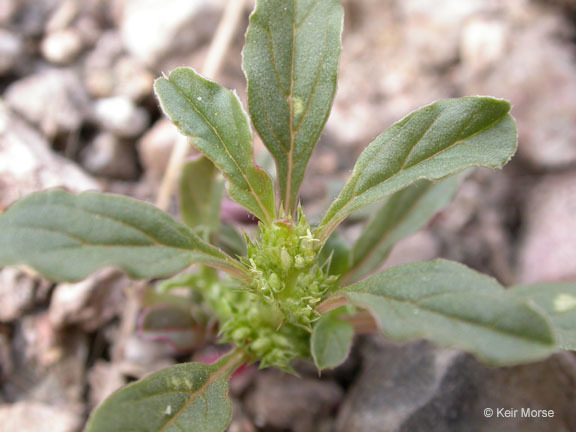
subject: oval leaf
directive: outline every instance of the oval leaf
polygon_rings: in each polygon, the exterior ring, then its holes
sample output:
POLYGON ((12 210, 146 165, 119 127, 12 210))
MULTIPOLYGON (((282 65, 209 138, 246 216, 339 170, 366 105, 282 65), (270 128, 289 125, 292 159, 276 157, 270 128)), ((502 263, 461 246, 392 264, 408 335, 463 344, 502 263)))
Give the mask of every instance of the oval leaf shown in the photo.
POLYGON ((279 181, 285 210, 289 213, 294 209, 299 188, 303 178, 307 163, 328 117, 335 92, 340 52, 343 15, 342 7, 339 0, 270 0, 257 2, 256 8, 251 16, 243 55, 244 61, 243 65, 248 81, 248 97, 250 113, 255 126, 264 143, 276 160, 279 181))
POLYGON ((123 270, 132 278, 151 278, 171 275, 195 263, 200 263, 220 268, 241 276, 243 272, 241 265, 216 248, 204 242, 187 228, 154 206, 123 196, 90 192, 74 195, 62 190, 50 190, 32 194, 12 205, 0 217, 0 266, 11 265, 25 265, 34 269, 47 278, 57 281, 78 281, 102 267, 117 267, 123 270))
POLYGON ((522 286, 517 286, 510 289, 513 294, 521 296, 532 301, 545 312, 550 319, 558 337, 558 345, 564 349, 576 350, 576 283, 542 283, 522 286))
POLYGON ((218 229, 220 222, 220 209, 223 192, 223 180, 212 162, 204 157, 187 163, 183 166, 180 181, 179 190, 180 212, 183 222, 192 228, 209 233, 218 229))
POLYGON ((338 318, 339 317, 333 312, 322 316, 315 324, 311 338, 311 353, 315 363, 319 370, 334 368, 341 364, 348 357, 354 334, 354 327, 350 324, 338 318))
POLYGON ((420 179, 437 180, 457 173, 469 167, 477 166, 498 168, 507 163, 516 150, 517 138, 515 122, 509 114, 510 106, 508 102, 487 97, 466 97, 466 98, 442 100, 415 111, 389 128, 364 150, 360 156, 349 179, 340 194, 328 210, 317 230, 316 237, 325 240, 341 221, 358 209, 402 189, 420 179))
POLYGON ((436 184, 425 180, 419 181, 400 191, 391 196, 377 212, 365 228, 353 247, 352 252, 352 266, 344 277, 344 281, 353 282, 359 280, 380 268, 396 243, 423 227, 432 216, 450 202, 458 187, 458 177, 453 177, 436 184))
POLYGON ((228 398, 228 377, 241 363, 238 355, 232 355, 210 365, 195 363, 181 364, 164 369, 121 389, 110 396, 94 411, 89 420, 84 432, 136 431, 141 432, 180 432, 184 430, 192 432, 218 432, 225 431, 231 419, 231 404, 228 398))
POLYGON ((235 92, 226 89, 214 82, 204 78, 189 68, 178 68, 170 73, 169 77, 157 79, 154 87, 162 108, 165 113, 183 134, 191 138, 193 145, 215 164, 222 171, 229 181, 229 193, 231 197, 263 221, 270 222, 275 218, 274 190, 270 176, 263 170, 256 166, 253 157, 252 134, 248 119, 235 92))
POLYGON ((535 308, 503 289, 495 280, 480 274, 460 264, 442 260, 410 264, 391 269, 348 287, 343 291, 353 304, 367 309, 374 315, 383 333, 392 339, 402 341, 420 338, 426 338, 440 345, 458 348, 469 352, 488 364, 500 366, 516 364, 543 359, 556 349, 554 334, 546 318, 535 308))

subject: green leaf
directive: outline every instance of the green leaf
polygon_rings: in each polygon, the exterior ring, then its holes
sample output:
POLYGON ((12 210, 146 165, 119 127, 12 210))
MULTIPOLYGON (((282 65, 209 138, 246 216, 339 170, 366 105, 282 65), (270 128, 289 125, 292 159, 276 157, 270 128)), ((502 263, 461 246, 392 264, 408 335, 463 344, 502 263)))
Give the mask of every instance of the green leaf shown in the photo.
POLYGON ((329 275, 341 275, 346 272, 350 265, 350 247, 348 243, 345 239, 339 232, 335 231, 331 235, 326 242, 320 252, 319 256, 319 260, 322 265, 329 264, 327 271, 329 275))
POLYGON ((276 160, 279 181, 285 210, 290 214, 295 207, 298 191, 303 178, 307 163, 328 117, 335 92, 341 44, 343 10, 339 0, 269 0, 257 2, 256 8, 251 16, 243 55, 244 61, 243 65, 247 77, 249 109, 254 124, 264 143, 276 160))
POLYGON ((253 154, 252 135, 248 118, 235 92, 229 91, 218 84, 202 77, 190 68, 177 68, 166 78, 158 78, 155 83, 155 90, 163 110, 181 132, 192 140, 193 145, 207 157, 222 171, 229 181, 229 195, 263 221, 270 222, 275 219, 274 189, 270 176, 263 170, 255 165, 253 154))
POLYGON ((453 347, 470 352, 488 364, 499 366, 510 365, 543 359, 554 351, 556 347, 554 334, 546 317, 528 303, 504 290, 495 280, 480 274, 460 264, 442 260, 411 264, 390 269, 368 279, 345 288, 343 292, 353 304, 367 309, 374 315, 383 333, 392 339, 400 341, 425 338, 443 346, 453 347))
POLYGON ((358 209, 402 189, 420 179, 437 180, 457 173, 469 167, 477 166, 499 168, 508 162, 516 150, 517 138, 515 122, 509 114, 510 106, 508 102, 487 97, 467 97, 465 98, 441 100, 418 110, 393 125, 368 146, 360 156, 348 181, 339 195, 328 210, 317 231, 316 237, 325 240, 341 221, 358 209))
POLYGON ((216 432, 225 431, 231 419, 231 404, 228 398, 228 379, 231 374, 243 361, 237 353, 223 358, 216 363, 209 365, 194 363, 179 364, 160 371, 127 386, 114 393, 95 410, 89 420, 84 432, 136 431, 141 432, 216 432))
POLYGON ((528 299, 533 302, 545 312, 550 319, 558 337, 558 345, 564 349, 576 350, 576 283, 541 283, 531 285, 517 286, 510 289, 510 292, 528 299))
POLYGON ((57 281, 77 281, 83 279, 96 270, 103 267, 119 267, 133 278, 151 278, 171 275, 195 263, 210 265, 242 276, 244 271, 241 265, 216 248, 204 242, 187 228, 154 206, 132 199, 117 195, 89 192, 78 195, 73 195, 62 190, 50 190, 32 194, 12 205, 0 217, 0 266, 13 265, 25 265, 34 269, 47 278, 57 281))
POLYGON ((311 338, 311 353, 315 363, 319 370, 334 368, 341 364, 348 357, 354 334, 354 327, 350 324, 338 318, 338 311, 334 311, 323 316, 315 323, 311 338))
POLYGON ((207 233, 217 230, 220 224, 220 209, 223 192, 223 182, 218 177, 218 172, 213 163, 204 156, 196 160, 187 163, 183 166, 179 187, 180 209, 182 220, 190 227, 207 233))
POLYGON ((458 187, 458 177, 453 177, 436 184, 425 180, 419 181, 392 195, 376 213, 354 245, 352 252, 352 265, 344 280, 351 282, 359 280, 376 270, 382 265, 396 243, 423 227, 434 214, 450 202, 458 187))
POLYGON ((247 246, 245 237, 232 226, 226 224, 222 224, 219 229, 216 241, 216 244, 225 251, 232 256, 247 256, 247 246))

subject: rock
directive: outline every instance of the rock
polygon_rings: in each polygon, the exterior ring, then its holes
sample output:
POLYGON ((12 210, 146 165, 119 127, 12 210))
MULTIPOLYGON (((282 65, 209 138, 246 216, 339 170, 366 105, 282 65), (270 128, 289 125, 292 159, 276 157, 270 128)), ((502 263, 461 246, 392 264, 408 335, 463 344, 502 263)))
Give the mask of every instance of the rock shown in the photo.
POLYGON ((90 390, 90 401, 89 403, 90 409, 94 409, 98 405, 114 392, 126 384, 126 380, 119 369, 115 364, 100 360, 91 368, 88 379, 90 390))
POLYGON ((75 192, 99 189, 99 185, 72 162, 50 151, 48 144, 38 133, 0 101, 0 211, 11 203, 29 193, 47 188, 61 186, 75 192))
POLYGON ((88 340, 86 335, 76 330, 71 329, 60 331, 54 327, 49 318, 48 313, 43 312, 32 315, 26 315, 15 323, 12 341, 12 355, 13 369, 9 379, 3 381, 2 395, 11 401, 29 399, 40 402, 70 407, 71 412, 78 408, 82 402, 85 385, 86 364, 88 353, 88 340))
POLYGON ((124 56, 119 59, 114 66, 115 85, 114 92, 117 95, 126 96, 134 101, 138 101, 152 94, 153 90, 154 77, 142 64, 130 57, 124 56))
POLYGON ((571 25, 567 18, 553 9, 545 7, 534 2, 520 1, 510 3, 503 9, 499 19, 493 18, 473 21, 468 24, 462 45, 460 73, 464 92, 470 94, 487 94, 509 99, 513 107, 512 113, 518 122, 520 145, 517 153, 535 167, 542 169, 564 168, 576 164, 576 130, 573 126, 576 112, 576 65, 568 36, 558 37, 571 32, 571 25), (515 9, 513 3, 524 6, 515 9), (514 30, 506 31, 506 26, 514 30))
POLYGON ((213 13, 215 8, 222 4, 221 0, 208 1, 204 0, 164 0, 159 8, 157 0, 128 0, 124 2, 120 25, 123 44, 131 55, 149 67, 158 68, 168 55, 172 56, 180 54, 184 51, 189 53, 201 44, 210 39, 217 24, 217 16, 213 13))
POLYGON ((20 318, 24 312, 28 310, 33 306, 35 298, 34 294, 35 288, 35 283, 34 279, 24 273, 14 268, 5 268, 0 271, 0 305, 0 322, 9 322, 20 318))
POLYGON ((152 182, 159 182, 168 164, 173 146, 182 136, 174 125, 168 119, 160 119, 147 131, 137 143, 138 153, 146 175, 152 182))
POLYGON ((13 404, 0 405, 0 422, 3 432, 35 432, 42 431, 65 432, 76 432, 82 427, 81 418, 78 412, 73 412, 67 407, 52 405, 31 401, 24 401, 13 404))
POLYGON ((576 427, 576 415, 572 408, 576 400, 576 393, 573 388, 576 377, 576 360, 568 353, 558 354, 545 361, 529 365, 505 368, 486 368, 470 356, 451 350, 434 348, 431 344, 421 341, 397 346, 380 338, 372 338, 363 346, 364 367, 359 378, 353 386, 339 414, 337 431, 374 432, 470 432, 517 431, 540 432, 544 430, 569 431, 576 427), (491 418, 484 415, 484 408, 520 409, 524 408, 554 410, 554 418, 524 418, 519 415, 514 419, 495 415, 491 418))
POLYGON ((83 48, 83 42, 80 34, 73 29, 64 29, 49 34, 44 38, 41 44, 41 51, 43 56, 49 61, 58 65, 68 65, 79 55, 83 48))
POLYGON ((87 109, 89 102, 86 92, 75 72, 70 69, 46 69, 14 82, 6 89, 5 98, 8 105, 38 127, 43 134, 50 138, 62 133, 77 132, 87 115, 87 109))
POLYGON ((19 4, 19 0, 3 0, 0 4, 0 25, 7 24, 11 21, 19 10, 20 5, 19 4))
POLYGON ((138 168, 136 164, 136 156, 134 146, 129 142, 123 140, 108 132, 104 132, 97 135, 95 139, 84 149, 81 155, 82 165, 90 172, 98 176, 123 180, 134 180, 138 174, 138 168))
POLYGON ((556 175, 550 175, 541 180, 530 192, 526 208, 523 213, 525 217, 519 255, 518 280, 523 283, 530 283, 556 281, 576 281, 576 218, 576 175, 571 173, 556 175))
POLYGON ((94 115, 97 122, 106 130, 120 137, 131 138, 138 136, 145 130, 149 122, 149 116, 146 110, 138 107, 127 97, 118 96, 116 97, 106 98, 96 101, 94 108, 94 115))
POLYGON ((49 315, 51 323, 58 329, 68 325, 74 325, 79 326, 87 332, 95 331, 120 314, 125 304, 123 289, 128 285, 128 279, 121 273, 115 270, 103 269, 83 281, 69 284, 63 283, 58 285, 54 291, 50 302, 49 315))
POLYGON ((154 76, 140 61, 125 55, 120 37, 117 31, 111 30, 103 33, 93 50, 88 54, 84 71, 84 80, 89 91, 94 97, 126 96, 134 101, 138 101, 151 94, 154 80, 154 76))
POLYGON ((117 31, 110 30, 103 33, 93 49, 88 53, 85 64, 84 71, 84 79, 86 87, 91 95, 98 98, 112 96, 115 83, 113 68, 116 61, 121 56, 123 52, 121 40, 117 31))
POLYGON ((13 71, 21 61, 25 54, 25 48, 22 39, 16 34, 4 29, 0 28, 0 76, 1 76, 13 71))
POLYGON ((466 66, 470 72, 476 74, 483 73, 492 67, 506 55, 506 51, 509 41, 509 30, 505 21, 501 19, 482 17, 478 17, 468 21, 464 27, 460 42, 460 54, 462 61, 466 66))
POLYGON ((245 403, 247 411, 253 420, 255 425, 260 428, 271 429, 290 430, 296 432, 318 431, 316 426, 323 417, 327 417, 336 407, 342 397, 342 389, 332 381, 320 381, 316 379, 300 378, 277 371, 272 370, 264 372, 257 376, 254 389, 247 395, 245 403))

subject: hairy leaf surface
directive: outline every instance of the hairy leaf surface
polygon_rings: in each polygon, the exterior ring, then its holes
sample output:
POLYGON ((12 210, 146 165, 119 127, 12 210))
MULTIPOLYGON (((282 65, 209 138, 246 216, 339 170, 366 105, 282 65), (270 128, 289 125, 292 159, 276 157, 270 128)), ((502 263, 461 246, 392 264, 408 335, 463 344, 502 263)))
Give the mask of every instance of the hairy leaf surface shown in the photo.
POLYGON ((244 68, 248 82, 249 110, 256 129, 276 161, 279 181, 285 209, 290 212, 294 209, 299 188, 302 181, 307 163, 327 119, 335 92, 341 44, 343 13, 339 0, 270 0, 257 2, 257 7, 251 16, 244 52, 244 68))
POLYGON ((34 269, 47 278, 57 281, 79 281, 101 267, 118 267, 134 278, 150 278, 171 275, 195 263, 200 263, 224 269, 241 275, 241 266, 218 249, 204 242, 186 227, 155 207, 137 200, 116 195, 91 192, 76 195, 60 190, 49 190, 32 194, 10 206, 0 217, 0 266, 11 265, 25 265, 34 269))
POLYGON ((236 94, 214 82, 204 78, 189 68, 177 68, 166 78, 159 78, 155 83, 155 90, 164 111, 181 132, 192 140, 193 145, 214 163, 229 180, 229 195, 263 221, 270 222, 275 218, 274 189, 270 176, 263 170, 256 166, 254 161, 251 130, 248 119, 236 94))
POLYGON ((565 349, 572 350, 576 350, 576 283, 541 283, 531 285, 517 286, 510 289, 513 294, 521 296, 532 301, 544 311, 550 319, 558 337, 559 346, 565 349))
POLYGON ((425 180, 421 180, 398 192, 391 196, 375 214, 354 245, 352 251, 352 265, 345 277, 346 281, 351 282, 359 280, 376 270, 381 266, 397 242, 422 228, 433 215, 448 204, 451 200, 458 187, 458 177, 453 177, 436 184, 425 180))
POLYGON ((221 432, 226 430, 231 418, 231 404, 228 398, 228 378, 238 365, 238 356, 225 357, 216 363, 209 365, 194 363, 179 364, 162 370, 117 391, 102 403, 93 413, 89 420, 84 432, 136 431, 141 432, 221 432))
POLYGON ((315 323, 311 339, 311 353, 315 363, 319 370, 334 368, 342 363, 347 357, 351 347, 354 334, 354 329, 352 325, 340 319, 334 311, 323 316, 315 323))
POLYGON ((454 347, 470 352, 488 364, 500 366, 511 365, 544 358, 553 352, 556 347, 554 334, 545 316, 527 302, 507 292, 495 280, 480 274, 460 264, 442 260, 411 264, 390 269, 344 289, 345 293, 353 304, 367 309, 373 314, 384 334, 392 339, 400 341, 425 338, 443 346, 454 347))
POLYGON ((509 161, 516 149, 517 139, 515 122, 509 114, 510 106, 508 102, 487 97, 464 97, 466 98, 441 100, 417 110, 393 125, 368 146, 360 156, 349 179, 340 194, 328 210, 317 231, 317 236, 323 240, 349 215, 360 208, 402 189, 420 179, 437 180, 457 173, 469 167, 477 166, 499 168, 509 161))
POLYGON ((217 230, 220 224, 220 209, 223 192, 223 181, 218 178, 218 172, 213 163, 204 156, 198 159, 187 163, 183 167, 179 187, 180 211, 182 219, 189 227, 203 231, 213 231, 217 230))

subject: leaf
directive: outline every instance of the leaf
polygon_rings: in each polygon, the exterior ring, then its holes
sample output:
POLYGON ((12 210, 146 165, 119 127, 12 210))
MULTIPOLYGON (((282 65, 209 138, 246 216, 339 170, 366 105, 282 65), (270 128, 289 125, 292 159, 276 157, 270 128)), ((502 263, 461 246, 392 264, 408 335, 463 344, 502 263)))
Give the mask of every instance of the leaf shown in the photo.
POLYGON ((241 265, 216 248, 204 242, 187 228, 154 206, 132 199, 117 195, 90 192, 74 195, 62 190, 50 190, 32 194, 12 205, 0 217, 0 266, 11 265, 27 265, 46 277, 56 281, 79 281, 101 267, 117 267, 125 271, 132 278, 151 278, 171 275, 195 263, 210 265, 242 276, 244 271, 241 265))
POLYGON ((156 340, 168 343, 175 351, 188 352, 199 347, 205 342, 207 332, 202 323, 196 321, 191 312, 177 306, 167 305, 146 307, 141 313, 138 324, 138 332, 141 337, 151 340, 156 340))
POLYGON ((210 160, 204 157, 198 159, 183 165, 179 187, 180 209, 182 220, 191 228, 209 232, 217 230, 220 224, 220 209, 223 192, 223 183, 218 177, 218 171, 210 160))
POLYGON ((248 96, 249 108, 253 123, 264 143, 276 160, 279 182, 285 210, 288 214, 294 210, 299 188, 303 178, 307 163, 328 117, 335 92, 341 44, 343 10, 339 0, 270 0, 257 2, 256 8, 251 16, 243 56, 243 65, 248 81, 248 96))
POLYGON ((334 368, 341 364, 348 357, 354 334, 354 327, 350 324, 338 318, 338 311, 334 311, 323 316, 315 323, 311 338, 311 353, 315 363, 319 370, 334 368))
POLYGON ((232 256, 247 256, 247 249, 246 240, 244 236, 236 230, 232 225, 222 224, 219 229, 216 244, 225 251, 232 256))
POLYGON ((319 260, 322 266, 329 262, 328 270, 328 274, 333 275, 340 275, 346 272, 350 265, 350 247, 348 243, 339 232, 335 231, 328 239, 321 250, 319 256, 319 260))
POLYGON ((559 346, 568 350, 576 350, 576 283, 541 283, 531 285, 517 286, 510 289, 510 293, 526 298, 533 302, 544 311, 551 321, 553 326, 556 331, 559 346))
POLYGON ((450 202, 458 187, 458 177, 453 177, 436 184, 425 180, 419 181, 392 195, 376 213, 354 245, 352 251, 352 265, 344 280, 351 282, 359 280, 376 270, 382 265, 396 243, 423 227, 434 214, 450 202))
POLYGON ((508 162, 516 150, 517 138, 515 122, 509 114, 510 105, 507 101, 484 97, 467 97, 465 98, 441 100, 415 111, 393 125, 368 146, 360 156, 348 181, 339 195, 328 210, 317 230, 316 237, 325 240, 341 221, 356 210, 406 187, 419 179, 438 180, 457 173, 469 167, 477 166, 499 168, 508 162))
POLYGON ((84 432, 136 431, 141 432, 180 432, 184 430, 191 432, 218 432, 225 431, 231 419, 231 404, 228 398, 228 377, 243 362, 237 353, 223 358, 216 363, 209 365, 194 363, 179 364, 162 370, 117 391, 108 398, 92 413, 84 432))
POLYGON ((248 119, 235 92, 229 91, 218 84, 202 77, 191 68, 177 68, 166 78, 158 78, 155 83, 155 91, 160 101, 162 109, 183 134, 191 138, 193 145, 207 157, 222 171, 229 181, 229 193, 231 197, 263 221, 270 222, 275 219, 274 189, 271 179, 265 171, 255 165, 253 156, 252 135, 248 119))
POLYGON ((534 307, 503 289, 495 280, 480 274, 460 264, 442 260, 410 264, 393 268, 344 289, 345 293, 353 304, 367 309, 373 314, 384 334, 394 340, 402 341, 425 338, 443 346, 455 347, 469 352, 488 364, 499 366, 511 365, 543 359, 556 350, 555 337, 547 319, 534 307))

